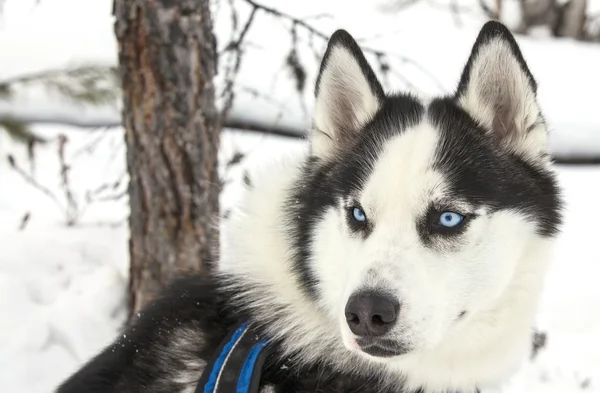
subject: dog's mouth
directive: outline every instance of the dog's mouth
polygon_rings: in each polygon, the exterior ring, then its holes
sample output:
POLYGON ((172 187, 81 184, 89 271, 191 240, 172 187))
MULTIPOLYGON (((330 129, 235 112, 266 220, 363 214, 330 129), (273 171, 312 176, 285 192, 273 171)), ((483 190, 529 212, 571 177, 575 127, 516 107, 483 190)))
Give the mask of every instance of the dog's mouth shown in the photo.
POLYGON ((410 352, 410 348, 408 346, 393 340, 373 338, 357 338, 356 341, 361 351, 371 356, 381 358, 389 358, 402 355, 410 352))

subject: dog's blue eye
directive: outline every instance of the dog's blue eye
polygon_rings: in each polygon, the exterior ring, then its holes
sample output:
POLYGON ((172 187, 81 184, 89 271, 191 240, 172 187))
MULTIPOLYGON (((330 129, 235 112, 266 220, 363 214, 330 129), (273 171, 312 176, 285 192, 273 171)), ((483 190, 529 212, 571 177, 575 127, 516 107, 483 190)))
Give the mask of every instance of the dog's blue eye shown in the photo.
POLYGON ((453 212, 444 212, 440 215, 438 224, 444 227, 451 228, 453 228, 459 226, 463 221, 465 217, 463 215, 453 212))
POLYGON ((366 215, 364 211, 360 208, 358 207, 354 207, 352 213, 354 220, 355 220, 362 223, 366 221, 366 215))

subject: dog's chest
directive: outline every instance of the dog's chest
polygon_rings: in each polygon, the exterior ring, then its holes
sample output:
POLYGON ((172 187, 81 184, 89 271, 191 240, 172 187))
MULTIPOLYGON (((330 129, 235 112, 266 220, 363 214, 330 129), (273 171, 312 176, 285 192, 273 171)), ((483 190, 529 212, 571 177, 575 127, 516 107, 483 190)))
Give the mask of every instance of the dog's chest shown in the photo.
POLYGON ((263 376, 260 393, 312 393, 316 392, 323 393, 396 393, 401 392, 401 388, 397 387, 393 389, 382 387, 378 378, 365 378, 354 375, 331 371, 321 367, 314 367, 310 369, 295 370, 291 367, 283 370, 279 369, 275 374, 268 368, 263 376))

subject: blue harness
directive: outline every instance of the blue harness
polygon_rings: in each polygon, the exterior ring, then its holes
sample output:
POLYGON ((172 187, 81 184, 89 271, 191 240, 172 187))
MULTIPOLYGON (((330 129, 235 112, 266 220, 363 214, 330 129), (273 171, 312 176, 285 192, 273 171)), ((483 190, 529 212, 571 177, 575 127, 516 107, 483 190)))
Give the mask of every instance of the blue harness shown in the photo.
POLYGON ((229 333, 221 343, 212 358, 205 367, 196 389, 194 393, 258 393, 259 391, 262 368, 269 353, 266 340, 262 339, 249 327, 248 323, 243 323, 229 333))
POLYGON ((236 329, 231 331, 216 350, 215 354, 205 367, 195 393, 258 393, 262 368, 269 351, 266 348, 267 342, 254 333, 247 323, 243 323, 236 329))

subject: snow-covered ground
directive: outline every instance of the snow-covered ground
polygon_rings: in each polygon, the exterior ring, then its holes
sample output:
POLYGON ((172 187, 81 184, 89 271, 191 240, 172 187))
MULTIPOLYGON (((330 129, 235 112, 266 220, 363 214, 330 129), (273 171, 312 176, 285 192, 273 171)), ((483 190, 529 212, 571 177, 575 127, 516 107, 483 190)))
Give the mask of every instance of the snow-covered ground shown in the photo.
MULTIPOLYGON (((28 174, 32 172, 25 148, 15 145, 0 132, 0 365, 0 391, 10 393, 42 393, 50 390, 114 337, 125 318, 125 297, 128 279, 128 245, 126 178, 122 129, 91 131, 60 125, 35 126, 34 130, 52 140, 47 146, 36 148, 33 177, 44 190, 36 189, 12 168, 4 156, 12 153, 14 162, 28 174), (61 134, 67 135, 66 155, 71 189, 77 204, 68 206, 61 183, 57 141, 61 134), (66 226, 66 211, 77 216, 76 226, 66 226)), ((554 258, 537 326, 548 334, 548 342, 534 362, 528 363, 502 392, 507 393, 541 393, 600 392, 600 286, 596 285, 600 270, 600 209, 600 166, 584 167, 558 167, 567 202, 565 229, 554 258)), ((391 53, 390 64, 424 94, 452 91, 483 19, 471 12, 460 15, 461 28, 439 0, 425 0, 401 13, 381 12, 381 2, 331 0, 263 1, 283 11, 312 22, 327 35, 339 26, 348 29, 362 44, 391 53), (421 65, 399 60, 403 55, 421 65), (435 83, 420 67, 435 76, 435 83)), ((46 0, 5 0, 0 20, 0 80, 80 63, 116 64, 116 48, 112 30, 111 0, 46 0)), ((517 37, 540 86, 540 101, 550 121, 552 150, 561 154, 596 155, 600 152, 600 114, 597 96, 600 89, 600 45, 536 37, 517 37)), ((300 100, 283 62, 289 50, 289 25, 260 13, 250 34, 239 78, 239 90, 233 113, 237 118, 300 129, 307 124, 312 100, 312 86, 317 65, 313 51, 305 44, 300 50, 301 60, 307 71, 307 84, 300 100)), ((62 119, 72 123, 99 124, 119 122, 119 107, 88 108, 62 102, 38 87, 20 90, 11 102, 0 101, 0 115, 11 114, 30 119, 62 119)), ((222 164, 237 151, 247 153, 243 162, 222 175, 231 180, 221 198, 224 211, 235 203, 244 171, 302 146, 299 140, 229 130, 222 136, 222 164)), ((221 48, 228 43, 230 24, 226 1, 216 1, 216 28, 221 48)), ((406 81, 393 73, 385 85, 390 88, 408 88, 406 81)), ((249 9, 240 0, 240 25, 249 9)), ((325 42, 315 38, 315 50, 322 50, 325 42)), ((299 39, 306 44, 309 36, 300 31, 299 39)))
MULTIPOLYGON (((126 198, 114 199, 125 186, 126 178, 120 180, 124 166, 123 136, 121 129, 92 134, 62 126, 37 127, 38 132, 50 137, 65 133, 69 139, 67 146, 67 163, 71 165, 72 190, 83 211, 75 227, 66 227, 64 213, 53 200, 27 183, 4 160, 0 162, 0 234, 2 241, 0 255, 0 385, 6 393, 46 393, 82 363, 113 339, 125 317, 125 297, 128 279, 128 229, 125 221, 128 210, 126 198), (23 230, 19 230, 26 212, 30 217, 23 230), (86 202, 86 194, 96 195, 92 202, 86 202), (93 193, 106 184, 110 185, 106 191, 93 193)), ((552 264, 538 326, 548 334, 548 342, 533 363, 527 363, 503 393, 541 393, 600 392, 600 287, 596 284, 600 271, 600 247, 597 224, 600 220, 600 210, 596 209, 600 192, 600 166, 592 167, 560 167, 559 172, 567 203, 566 226, 552 264)), ((221 198, 224 212, 235 203, 244 172, 303 147, 302 142, 294 139, 230 131, 223 134, 221 159, 222 167, 235 152, 244 152, 245 158, 239 165, 222 173, 230 182, 221 198)), ((37 150, 35 172, 36 180, 63 201, 59 178, 59 167, 56 153, 58 141, 37 150)), ((25 149, 11 145, 6 139, 0 139, 0 146, 13 152, 15 161, 29 172, 25 149)))

